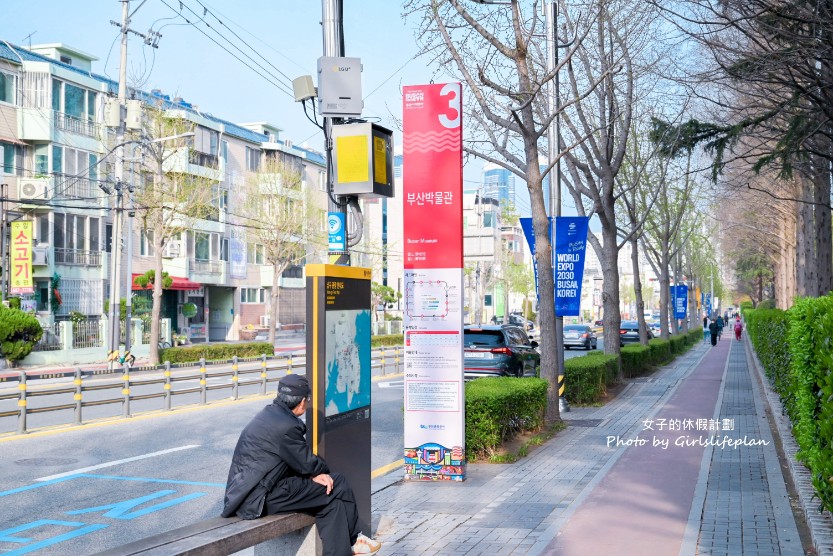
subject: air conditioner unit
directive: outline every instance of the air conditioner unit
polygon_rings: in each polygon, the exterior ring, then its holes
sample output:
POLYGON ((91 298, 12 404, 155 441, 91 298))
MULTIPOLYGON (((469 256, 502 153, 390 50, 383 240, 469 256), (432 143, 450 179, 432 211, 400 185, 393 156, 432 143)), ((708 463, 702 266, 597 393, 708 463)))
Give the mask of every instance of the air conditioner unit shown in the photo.
POLYGON ((164 250, 163 257, 166 258, 173 258, 181 256, 181 240, 170 240, 166 245, 164 250))
POLYGON ((260 326, 268 328, 270 323, 270 315, 264 315, 260 316, 260 326))
POLYGON ((32 265, 44 266, 48 265, 48 248, 40 247, 35 247, 32 252, 32 265))
POLYGON ((18 198, 21 200, 47 200, 49 191, 48 184, 48 179, 42 179, 33 178, 29 179, 22 179, 19 183, 18 198))

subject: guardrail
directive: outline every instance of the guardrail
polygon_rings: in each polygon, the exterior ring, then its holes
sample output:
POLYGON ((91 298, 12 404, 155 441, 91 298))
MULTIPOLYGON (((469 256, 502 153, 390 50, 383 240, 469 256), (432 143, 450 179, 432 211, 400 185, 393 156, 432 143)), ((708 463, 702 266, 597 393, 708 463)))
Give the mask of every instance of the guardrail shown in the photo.
MULTIPOLYGON (((19 371, 17 392, 0 395, 0 401, 17 400, 18 409, 0 412, 0 417, 17 417, 17 434, 28 433, 27 420, 28 415, 47 412, 73 410, 74 418, 70 424, 83 425, 83 408, 113 404, 122 404, 122 418, 131 417, 131 402, 159 398, 163 398, 163 409, 170 412, 174 407, 173 398, 178 395, 199 393, 200 398, 199 405, 208 404, 208 391, 230 389, 233 400, 240 400, 239 387, 244 386, 259 386, 260 396, 267 393, 267 384, 279 381, 282 376, 294 372, 293 356, 289 354, 270 357, 264 355, 259 358, 234 358, 230 360, 207 362, 203 359, 199 360, 196 373, 174 374, 171 369, 186 367, 186 364, 172 364, 168 362, 158 366, 148 366, 132 369, 126 364, 121 370, 122 374, 120 378, 108 383, 85 385, 83 378, 103 373, 99 371, 83 371, 80 367, 63 376, 74 378, 71 386, 58 384, 36 390, 29 390, 27 374, 23 371, 19 371), (73 396, 67 403, 35 408, 28 408, 29 398, 55 395, 73 396), (87 392, 119 390, 118 395, 102 399, 85 401, 84 396, 87 392), (141 394, 130 393, 133 387, 161 385, 160 391, 141 394), (142 371, 162 371, 162 376, 138 378, 130 374, 142 371), (230 377, 229 383, 208 385, 208 378, 230 377), (199 386, 175 388, 177 382, 199 380, 199 386), (208 372, 210 366, 231 363, 231 369, 208 372), (241 370, 240 363, 259 361, 260 366, 241 370), (279 376, 269 376, 268 372, 284 370, 286 374, 279 376), (279 365, 269 367, 266 361, 279 359, 279 365), (251 375, 259 375, 252 379, 245 379, 251 375)), ((371 352, 371 369, 382 369, 382 375, 386 375, 392 355, 394 370, 392 374, 400 373, 401 347, 380 348, 371 352)), ((56 374, 49 374, 54 379, 56 374)))

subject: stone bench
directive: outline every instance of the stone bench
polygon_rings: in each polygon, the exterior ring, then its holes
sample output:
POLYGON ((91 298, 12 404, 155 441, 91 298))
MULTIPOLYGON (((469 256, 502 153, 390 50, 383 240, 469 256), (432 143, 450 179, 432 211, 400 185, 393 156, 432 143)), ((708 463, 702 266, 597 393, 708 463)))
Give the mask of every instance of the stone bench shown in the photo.
POLYGON ((225 556, 252 547, 256 556, 262 554, 316 556, 319 543, 314 525, 315 518, 300 512, 265 516, 254 520, 244 520, 239 517, 210 519, 133 542, 100 553, 96 556, 169 556, 180 555, 225 556))

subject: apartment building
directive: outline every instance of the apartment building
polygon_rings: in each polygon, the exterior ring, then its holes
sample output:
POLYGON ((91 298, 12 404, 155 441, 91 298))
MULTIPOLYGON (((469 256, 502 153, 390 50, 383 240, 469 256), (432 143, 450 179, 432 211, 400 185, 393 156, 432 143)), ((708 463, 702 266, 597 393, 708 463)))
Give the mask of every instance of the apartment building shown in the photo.
MULTIPOLYGON (((6 184, 4 205, 7 221, 22 219, 34 222, 34 293, 21 295, 23 307, 34 312, 46 328, 76 312, 90 319, 102 319, 110 285, 110 271, 114 240, 123 242, 121 297, 130 289, 135 314, 149 309, 149 293, 135 283, 135 277, 153 268, 153 232, 142 228, 139 218, 131 218, 129 186, 140 188, 145 178, 141 169, 127 162, 124 193, 126 230, 121 238, 113 238, 113 219, 117 196, 113 172, 114 130, 103 125, 106 98, 115 96, 117 83, 91 71, 95 57, 63 44, 35 45, 28 49, 0 42, 0 183, 6 184)), ((214 206, 205 216, 192 221, 189 228, 167 242, 163 255, 164 267, 174 282, 163 294, 163 318, 171 318, 172 328, 195 342, 238 339, 241 328, 266 325, 273 267, 265 262, 263 246, 251 240, 249 216, 242 212, 242 186, 260 171, 266 161, 277 157, 288 162, 302 174, 302 187, 310 191, 308 198, 326 208, 324 156, 318 152, 296 146, 280 137, 280 129, 265 122, 239 125, 200 111, 197 105, 156 92, 130 91, 128 96, 163 108, 166 116, 187 121, 193 135, 177 142, 164 164, 164 171, 197 176, 210 184, 214 206), (186 317, 181 308, 188 302, 197 305, 196 315, 186 317)), ((281 304, 280 321, 285 324, 304 322, 302 262, 286 270, 279 280, 281 304)), ((312 245, 310 262, 322 262, 312 245)))

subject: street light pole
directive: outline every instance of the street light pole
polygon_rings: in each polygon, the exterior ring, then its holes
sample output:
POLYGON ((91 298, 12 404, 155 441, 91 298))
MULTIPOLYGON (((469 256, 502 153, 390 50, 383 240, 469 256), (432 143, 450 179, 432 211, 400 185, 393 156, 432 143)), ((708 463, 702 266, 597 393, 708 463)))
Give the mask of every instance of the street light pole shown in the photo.
MULTIPOLYGON (((557 38, 558 0, 553 0, 545 4, 545 24, 547 43, 547 73, 555 71, 555 76, 549 87, 548 104, 548 112, 555 115, 548 129, 548 166, 555 162, 550 179, 550 213, 553 217, 551 228, 551 250, 552 256, 551 265, 554 272, 555 248, 555 218, 561 217, 561 164, 560 160, 561 150, 560 123, 559 72, 554 70, 559 66, 559 57, 558 50, 560 46, 557 38)), ((565 359, 564 355, 563 332, 563 317, 558 315, 557 310, 555 316, 556 375, 558 379, 558 387, 556 391, 560 412, 569 411, 569 407, 561 391, 563 383, 565 359)))

